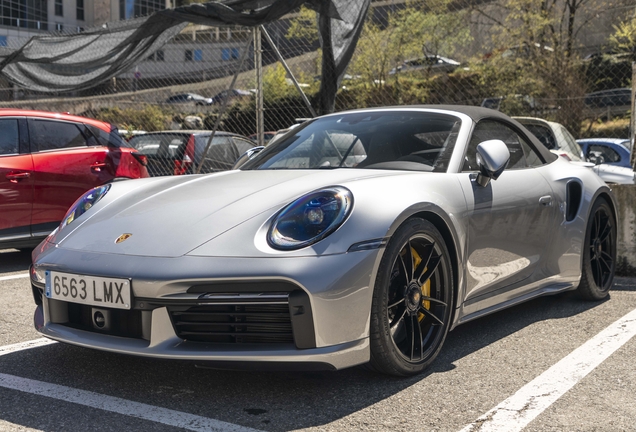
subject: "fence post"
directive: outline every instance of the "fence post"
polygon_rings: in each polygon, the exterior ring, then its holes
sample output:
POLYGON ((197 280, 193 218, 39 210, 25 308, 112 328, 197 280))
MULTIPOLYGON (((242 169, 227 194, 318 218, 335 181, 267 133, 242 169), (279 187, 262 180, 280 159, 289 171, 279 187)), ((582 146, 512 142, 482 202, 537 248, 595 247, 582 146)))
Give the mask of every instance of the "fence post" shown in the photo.
POLYGON ((264 146, 264 127, 263 104, 264 95, 263 94, 263 80, 262 57, 261 32, 260 26, 256 26, 253 31, 254 33, 254 58, 256 73, 257 89, 256 112, 256 122, 257 142, 258 146, 264 146))
POLYGON ((631 100, 630 132, 630 139, 631 165, 633 168, 636 161, 636 151, 634 151, 636 124, 636 62, 632 62, 632 80, 631 85, 632 89, 631 100))

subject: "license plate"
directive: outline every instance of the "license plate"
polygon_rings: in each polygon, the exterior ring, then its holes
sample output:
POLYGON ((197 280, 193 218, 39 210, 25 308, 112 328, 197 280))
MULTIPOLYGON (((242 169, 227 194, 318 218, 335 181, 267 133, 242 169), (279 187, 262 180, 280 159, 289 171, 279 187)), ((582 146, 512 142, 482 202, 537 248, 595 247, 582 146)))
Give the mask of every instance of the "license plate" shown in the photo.
POLYGON ((51 271, 46 271, 45 276, 45 294, 47 298, 75 303, 119 309, 131 309, 131 298, 130 281, 126 279, 97 277, 64 273, 51 271))

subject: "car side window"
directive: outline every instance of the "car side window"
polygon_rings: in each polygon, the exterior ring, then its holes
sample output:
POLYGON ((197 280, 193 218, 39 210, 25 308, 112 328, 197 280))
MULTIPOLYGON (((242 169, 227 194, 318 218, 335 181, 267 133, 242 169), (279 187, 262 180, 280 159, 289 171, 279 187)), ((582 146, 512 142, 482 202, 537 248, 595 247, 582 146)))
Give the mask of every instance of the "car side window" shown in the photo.
POLYGON ((17 119, 0 119, 0 156, 5 155, 19 154, 19 144, 18 121, 17 119))
POLYGON ((63 149, 66 148, 83 147, 87 146, 87 141, 80 128, 76 124, 64 122, 34 119, 29 119, 29 130, 32 148, 38 151, 63 149))
POLYGON ((600 157, 600 163, 613 163, 620 162, 621 158, 619 154, 614 150, 606 146, 602 145, 597 145, 593 144, 588 147, 588 154, 587 156, 591 159, 599 160, 600 157))
POLYGON ((252 148, 256 147, 258 145, 253 142, 252 142, 242 139, 233 136, 233 140, 237 148, 239 154, 241 155, 252 148))
POLYGON ((500 122, 492 120, 482 120, 475 126, 467 151, 462 171, 475 171, 479 169, 476 159, 476 154, 477 146, 484 141, 496 139, 503 141, 506 145, 510 153, 510 160, 507 169, 521 169, 529 167, 538 166, 543 163, 539 155, 527 141, 524 137, 520 136, 517 132, 508 126, 500 122))

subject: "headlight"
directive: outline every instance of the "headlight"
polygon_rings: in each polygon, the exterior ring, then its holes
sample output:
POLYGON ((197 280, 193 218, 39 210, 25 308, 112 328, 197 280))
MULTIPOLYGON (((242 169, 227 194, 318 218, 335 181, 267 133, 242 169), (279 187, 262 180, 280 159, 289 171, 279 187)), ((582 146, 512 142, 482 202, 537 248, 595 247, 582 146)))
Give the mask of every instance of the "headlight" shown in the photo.
POLYGON ((70 224, 95 205, 109 190, 111 185, 107 183, 107 185, 100 186, 92 189, 87 192, 74 203, 66 214, 60 225, 60 229, 61 229, 70 224))
POLYGON ((350 213, 353 206, 353 197, 351 192, 343 187, 335 186, 310 193, 296 200, 284 208, 276 215, 268 232, 268 244, 275 249, 289 250, 302 248, 318 242, 336 230, 346 219, 350 213))

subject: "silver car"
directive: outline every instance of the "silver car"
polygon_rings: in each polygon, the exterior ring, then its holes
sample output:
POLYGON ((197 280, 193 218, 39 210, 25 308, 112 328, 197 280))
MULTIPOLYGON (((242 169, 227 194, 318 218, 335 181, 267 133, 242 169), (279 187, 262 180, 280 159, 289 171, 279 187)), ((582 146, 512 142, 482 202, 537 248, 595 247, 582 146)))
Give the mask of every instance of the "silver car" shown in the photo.
POLYGON ((220 367, 264 367, 338 369, 364 364, 387 374, 409 375, 421 372, 437 357, 448 332, 458 325, 538 296, 576 290, 586 299, 599 300, 608 296, 616 264, 616 205, 609 187, 593 172, 552 154, 520 124, 499 112, 479 107, 417 106, 360 110, 331 114, 307 122, 249 159, 239 169, 212 174, 153 178, 114 183, 89 191, 73 205, 58 228, 34 251, 31 277, 36 307, 34 320, 37 331, 51 339, 94 349, 149 357, 192 360, 220 367))
POLYGON ((513 117, 530 131, 549 149, 556 154, 564 157, 572 162, 589 168, 596 172, 606 183, 613 184, 635 184, 636 179, 636 175, 631 167, 624 167, 602 163, 598 159, 597 163, 592 163, 587 160, 579 144, 565 127, 559 123, 547 121, 543 119, 531 117, 513 117))

